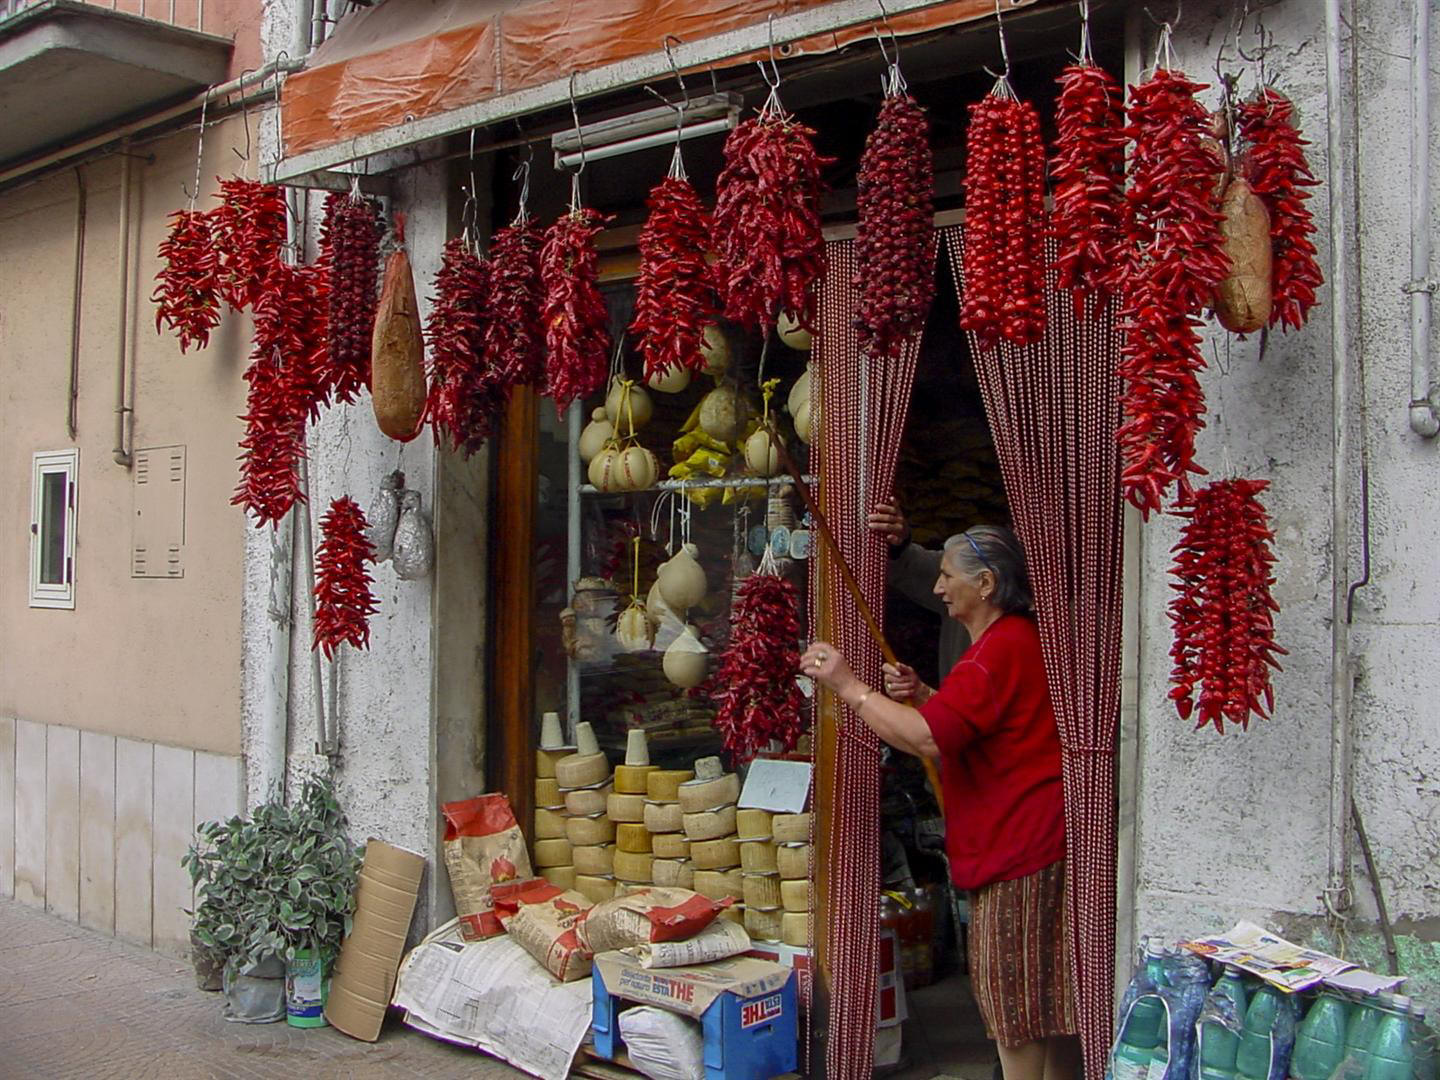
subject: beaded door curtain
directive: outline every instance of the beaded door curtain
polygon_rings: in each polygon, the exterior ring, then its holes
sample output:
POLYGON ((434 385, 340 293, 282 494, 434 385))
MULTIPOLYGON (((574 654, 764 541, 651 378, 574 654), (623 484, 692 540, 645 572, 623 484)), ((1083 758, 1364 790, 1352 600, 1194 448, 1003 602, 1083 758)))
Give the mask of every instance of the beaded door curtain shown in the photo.
MULTIPOLYGON (((1067 908, 1071 923, 1079 1017, 1087 1076, 1103 1076, 1111 1040, 1115 944, 1116 800, 1115 748, 1119 706, 1123 526, 1117 429, 1120 423, 1119 340, 1112 309, 1100 310, 1088 300, 1084 318, 1077 318, 1070 293, 1056 288, 1052 271, 1046 284, 1047 324, 1043 338, 1032 346, 1001 345, 981 353, 970 338, 987 414, 1016 528, 1028 557, 1048 682, 1061 735, 1067 838, 1067 908)), ((941 230, 957 282, 963 292, 963 226, 941 230)), ((1057 252, 1049 241, 1045 259, 1052 264, 1057 252)))

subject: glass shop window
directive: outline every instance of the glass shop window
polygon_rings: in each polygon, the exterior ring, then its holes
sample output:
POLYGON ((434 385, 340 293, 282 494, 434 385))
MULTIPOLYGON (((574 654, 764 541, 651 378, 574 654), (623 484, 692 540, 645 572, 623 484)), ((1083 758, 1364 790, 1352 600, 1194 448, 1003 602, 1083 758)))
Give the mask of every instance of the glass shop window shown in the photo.
POLYGON ((78 449, 34 453, 32 468, 32 498, 29 606, 34 607, 74 609, 74 567, 78 449))

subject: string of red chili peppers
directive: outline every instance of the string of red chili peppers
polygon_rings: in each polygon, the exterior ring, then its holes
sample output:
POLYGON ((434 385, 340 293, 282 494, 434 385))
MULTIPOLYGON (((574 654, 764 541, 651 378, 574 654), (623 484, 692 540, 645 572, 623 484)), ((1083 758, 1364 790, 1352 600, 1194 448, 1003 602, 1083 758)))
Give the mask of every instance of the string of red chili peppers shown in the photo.
POLYGON ((327 360, 323 379, 336 401, 354 402, 361 388, 369 386, 372 339, 378 300, 379 247, 383 232, 376 203, 361 196, 357 186, 348 194, 334 194, 327 199, 326 211, 329 228, 322 230, 322 250, 329 251, 328 336, 327 360))
POLYGON ((213 243, 220 260, 219 288, 222 297, 235 312, 251 307, 264 291, 266 275, 281 253, 286 240, 286 205, 283 190, 278 186, 239 178, 218 181, 220 205, 211 211, 213 243))
POLYGON ((156 331, 162 333, 165 325, 177 332, 182 353, 192 344, 202 349, 208 345, 210 332, 220 322, 220 264, 207 214, 191 209, 177 210, 169 215, 171 230, 157 251, 163 265, 155 278, 157 287, 151 298, 156 305, 156 331))
POLYGON ((1310 236, 1317 231, 1306 203, 1311 194, 1304 189, 1317 185, 1303 149, 1308 143, 1293 125, 1293 104, 1282 94, 1266 85, 1255 99, 1239 105, 1239 131, 1250 147, 1246 153, 1247 179, 1270 213, 1273 260, 1273 303, 1270 325, 1299 329, 1316 301, 1316 290, 1325 281, 1310 236))
POLYGON ((724 166, 717 180, 713 226, 716 288, 727 319, 759 332, 768 332, 780 312, 812 331, 815 327, 815 297, 812 285, 823 276, 826 256, 818 204, 826 187, 821 171, 835 160, 820 156, 814 146, 815 131, 786 113, 778 98, 778 78, 771 82, 771 93, 758 115, 742 122, 728 135, 724 149, 724 166))
POLYGON ((933 217, 933 157, 928 120, 922 107, 909 95, 897 64, 890 64, 886 94, 874 130, 868 137, 860 161, 857 182, 856 272, 852 284, 859 293, 855 323, 862 347, 874 356, 896 358, 905 339, 922 328, 934 298, 936 241, 933 217))
POLYGON ((542 229, 529 215, 522 202, 520 214, 510 225, 495 234, 490 247, 491 279, 491 312, 485 335, 485 362, 505 389, 519 385, 542 386, 545 372, 544 342, 545 334, 540 314, 544 301, 544 288, 540 275, 539 259, 544 237, 542 229))
POLYGON ((628 329, 637 337, 637 348, 643 360, 645 379, 652 379, 676 369, 703 371, 704 361, 701 346, 705 330, 717 322, 719 314, 710 267, 707 261, 713 222, 698 193, 686 177, 677 144, 669 175, 652 189, 647 199, 648 215, 638 241, 640 256, 633 320, 628 329))
POLYGON ((1231 479, 1215 481, 1198 490, 1192 503, 1175 511, 1188 519, 1175 550, 1172 587, 1178 594, 1168 606, 1175 636, 1170 653, 1174 662, 1170 695, 1182 719, 1197 714, 1197 729, 1211 723, 1223 734, 1225 720, 1245 728, 1252 712, 1264 718, 1274 709, 1270 668, 1281 669, 1274 657, 1287 653, 1273 641, 1273 616, 1279 609, 1271 594, 1274 558, 1267 514, 1258 497, 1269 485, 1264 480, 1231 479))
POLYGON ((591 395, 603 387, 607 375, 610 344, 608 309, 599 288, 598 254, 594 239, 614 217, 579 205, 579 171, 572 175, 572 197, 570 211, 562 215, 546 231, 539 261, 544 298, 542 313, 546 344, 545 393, 554 400, 558 416, 562 417, 572 401, 591 395))
POLYGON ((970 106, 965 185, 964 294, 962 298, 960 327, 975 334, 980 350, 994 349, 1001 339, 1021 347, 1041 339, 1045 327, 1043 231, 1045 160, 1038 115, 1032 105, 1017 99, 1003 76, 988 96, 970 106))
POLYGON ((362 509, 348 495, 335 500, 321 521, 322 539, 316 554, 315 614, 312 648, 322 648, 326 657, 333 658, 336 649, 345 642, 358 649, 368 648, 369 633, 368 618, 379 609, 370 588, 373 580, 365 564, 374 562, 375 550, 365 533, 369 525, 362 509))
POLYGON ((1204 472, 1194 460, 1195 435, 1202 426, 1206 406, 1197 375, 1205 365, 1199 334, 1200 314, 1229 268, 1220 229, 1221 216, 1212 196, 1221 165, 1204 145, 1210 117, 1195 95, 1206 87, 1164 67, 1131 91, 1127 134, 1134 144, 1127 200, 1131 209, 1119 324, 1122 334, 1120 366, 1125 419, 1118 432, 1122 453, 1122 490, 1145 517, 1161 508, 1171 483, 1178 485, 1180 501, 1190 498, 1189 474, 1204 472))
POLYGON ((490 265, 475 252, 467 232, 448 241, 443 250, 441 267, 436 276, 431 312, 426 327, 429 382, 427 408, 436 445, 448 445, 470 457, 490 435, 505 395, 494 389, 495 381, 484 364, 483 341, 488 315, 490 265))

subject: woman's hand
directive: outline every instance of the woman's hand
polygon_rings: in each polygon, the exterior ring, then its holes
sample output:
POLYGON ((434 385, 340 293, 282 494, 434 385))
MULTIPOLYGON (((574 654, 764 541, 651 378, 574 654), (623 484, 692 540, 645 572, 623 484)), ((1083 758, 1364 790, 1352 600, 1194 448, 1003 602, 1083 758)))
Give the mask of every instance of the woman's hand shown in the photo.
POLYGON ((875 504, 867 518, 867 524, 870 530, 881 534, 891 547, 901 547, 908 543, 910 538, 910 530, 903 513, 896 503, 882 501, 875 504))
POLYGON ((898 662, 894 664, 887 663, 882 666, 884 693, 893 700, 918 707, 930 698, 933 691, 920 680, 915 670, 907 665, 898 662))
POLYGON ((800 660, 800 673, 808 676, 830 688, 842 694, 856 679, 852 669, 844 657, 834 646, 826 642, 817 640, 806 649, 800 660))

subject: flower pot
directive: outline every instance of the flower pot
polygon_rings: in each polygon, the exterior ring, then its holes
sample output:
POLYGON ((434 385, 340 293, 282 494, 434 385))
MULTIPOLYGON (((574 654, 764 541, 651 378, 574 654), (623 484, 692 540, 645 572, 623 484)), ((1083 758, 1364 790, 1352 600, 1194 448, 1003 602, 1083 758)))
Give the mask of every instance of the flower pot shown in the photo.
POLYGON ((286 1021, 291 1026, 308 1028, 328 1025, 323 1012, 328 995, 329 981, 329 966, 322 955, 314 950, 302 949, 286 964, 286 1021))
POLYGON ((202 943, 192 930, 190 936, 192 965, 194 969, 197 988, 204 991, 219 991, 223 989, 223 980, 224 960, 216 955, 214 951, 202 943))
POLYGON ((228 1021, 246 1023, 272 1023, 283 1019, 286 1013, 285 998, 286 967, 283 959, 272 954, 242 969, 236 962, 227 963, 224 975, 225 1008, 223 1016, 228 1021))

